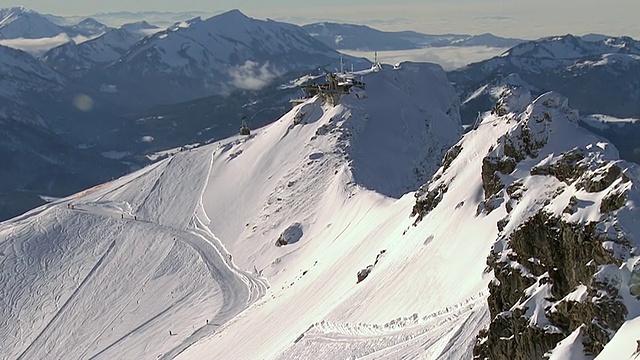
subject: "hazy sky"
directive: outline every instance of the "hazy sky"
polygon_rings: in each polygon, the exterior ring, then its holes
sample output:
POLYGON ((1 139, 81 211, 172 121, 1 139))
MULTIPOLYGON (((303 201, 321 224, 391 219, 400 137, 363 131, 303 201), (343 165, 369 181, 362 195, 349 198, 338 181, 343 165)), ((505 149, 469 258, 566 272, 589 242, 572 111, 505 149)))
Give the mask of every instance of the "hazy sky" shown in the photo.
POLYGON ((246 0, 81 0, 24 0, 20 3, 4 0, 0 0, 0 7, 23 6, 39 12, 60 15, 82 15, 103 12, 152 10, 177 12, 190 11, 204 11, 213 14, 226 10, 237 8, 249 16, 257 18, 269 18, 301 24, 326 20, 349 23, 362 23, 384 30, 414 30, 429 33, 469 33, 476 34, 488 32, 507 37, 536 38, 543 36, 572 33, 578 35, 592 32, 613 35, 629 35, 640 39, 640 0, 420 0, 393 0, 394 4, 390 6, 391 0, 333 0, 314 1, 300 0, 272 0, 268 1, 246 0))

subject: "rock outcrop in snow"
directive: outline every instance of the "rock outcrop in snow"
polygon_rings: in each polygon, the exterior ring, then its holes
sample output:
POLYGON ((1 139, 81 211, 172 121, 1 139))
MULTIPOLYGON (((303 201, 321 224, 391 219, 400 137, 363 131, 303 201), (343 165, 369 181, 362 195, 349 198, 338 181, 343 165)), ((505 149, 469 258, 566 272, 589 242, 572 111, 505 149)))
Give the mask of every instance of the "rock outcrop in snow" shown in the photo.
MULTIPOLYGON (((483 359, 528 359, 545 357, 564 339, 577 330, 579 334, 571 338, 588 355, 597 355, 625 321, 634 307, 628 266, 632 266, 637 253, 639 227, 632 219, 639 217, 635 204, 640 195, 637 165, 618 160, 617 151, 602 139, 590 134, 577 126, 577 112, 568 107, 567 99, 555 93, 545 93, 524 109, 512 104, 522 104, 523 96, 520 89, 516 94, 504 95, 504 113, 489 115, 479 127, 490 126, 504 127, 504 134, 497 137, 482 162, 483 200, 479 203, 477 217, 483 217, 497 210, 502 217, 495 225, 500 231, 486 264, 496 278, 489 284, 490 294, 488 304, 492 319, 488 329, 481 331, 474 349, 474 356, 483 359)), ((414 212, 419 220, 434 209, 447 187, 447 171, 443 168, 430 183, 418 192, 414 212)), ((474 145, 463 140, 456 146, 463 148, 474 145)))

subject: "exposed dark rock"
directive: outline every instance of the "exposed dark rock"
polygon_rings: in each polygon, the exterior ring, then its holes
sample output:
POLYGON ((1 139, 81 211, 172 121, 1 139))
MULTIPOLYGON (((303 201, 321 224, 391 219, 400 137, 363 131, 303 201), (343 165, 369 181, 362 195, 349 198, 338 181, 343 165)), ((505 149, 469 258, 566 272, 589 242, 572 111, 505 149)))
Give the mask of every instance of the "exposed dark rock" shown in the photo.
POLYGON ((528 319, 524 317, 518 312, 506 312, 498 315, 492 320, 492 325, 489 329, 483 330, 479 333, 477 341, 473 351, 474 359, 486 359, 490 360, 497 359, 529 360, 534 359, 543 359, 544 355, 547 351, 555 346, 555 344, 564 338, 563 333, 548 333, 539 328, 529 326, 528 319))
POLYGON ((546 143, 547 139, 546 133, 542 134, 544 136, 533 136, 530 127, 525 124, 520 126, 515 132, 504 138, 504 154, 515 159, 517 163, 523 160, 528 156, 532 158, 537 157, 537 151, 543 147, 546 143))
POLYGON ((295 243, 299 241, 303 237, 302 225, 299 223, 294 223, 283 231, 279 237, 276 241, 276 246, 283 246, 295 243))
POLYGON ((444 157, 442 166, 443 170, 444 171, 448 169, 451 164, 457 157, 461 152, 462 150, 462 146, 460 145, 455 145, 447 151, 444 157))
POLYGON ((497 195, 499 194, 495 194, 484 200, 479 203, 477 208, 476 215, 483 213, 488 214, 494 210, 500 207, 504 202, 504 197, 497 195))
POLYGON ((620 167, 612 163, 607 163, 607 164, 597 169, 587 180, 584 185, 585 190, 591 193, 598 192, 602 191, 608 187, 621 175, 622 171, 620 167))
POLYGON ((365 268, 360 270, 357 274, 357 283, 359 283, 362 281, 369 275, 373 268, 373 265, 370 265, 365 268))
POLYGON ((571 196, 571 197, 568 204, 563 211, 563 213, 572 214, 576 212, 576 207, 578 203, 578 201, 577 197, 573 196, 571 196))
POLYGON ((616 281, 596 280, 595 274, 603 267, 612 264, 615 269, 622 262, 602 246, 605 241, 624 243, 624 239, 612 239, 597 232, 595 223, 579 224, 565 222, 541 211, 512 233, 505 242, 509 249, 493 250, 487 261, 496 278, 489 286, 490 294, 488 301, 489 309, 493 319, 488 329, 480 332, 474 351, 474 357, 481 359, 539 359, 548 351, 554 348, 558 342, 579 327, 584 326, 583 334, 585 351, 593 355, 598 354, 610 339, 612 333, 624 323, 627 311, 618 293, 616 281), (550 297, 545 300, 552 304, 544 308, 544 313, 550 324, 542 328, 532 324, 525 315, 526 307, 521 306, 528 300, 526 290, 532 286, 542 286, 550 283, 550 297), (579 286, 586 286, 587 295, 582 302, 565 300, 566 296, 579 286))
POLYGON ((525 190, 524 185, 521 180, 517 180, 507 187, 506 191, 508 196, 512 199, 516 200, 520 200, 525 190))
POLYGON ((628 284, 630 293, 637 298, 640 299, 640 263, 636 263, 636 266, 635 266, 628 284))
POLYGON ((567 183, 571 180, 574 180, 581 176, 587 169, 586 165, 580 162, 585 157, 583 149, 576 148, 562 154, 560 158, 553 162, 544 166, 533 167, 530 171, 531 175, 551 175, 555 177, 559 180, 567 183))
POLYGON ((502 219, 497 222, 497 227, 499 232, 502 232, 510 220, 508 216, 502 219))
POLYGON ((626 197, 625 192, 612 192, 604 197, 601 202, 600 207, 600 212, 605 213, 617 210, 624 206, 626 201, 626 197))
POLYGON ((618 298, 618 290, 613 286, 603 283, 599 283, 588 289, 588 297, 596 300, 579 302, 573 301, 564 301, 557 304, 554 311, 548 313, 549 319, 563 329, 575 329, 584 324, 585 328, 585 337, 586 341, 583 344, 587 353, 593 355, 599 354, 610 339, 610 334, 608 329, 618 329, 624 321, 628 310, 618 298), (594 319, 590 322, 585 322, 585 319, 594 319))
POLYGON ((386 253, 386 249, 382 249, 384 250, 381 250, 379 254, 376 257, 374 264, 374 266, 376 266, 380 260, 384 255, 386 253))
POLYGON ((411 217, 415 216, 417 217, 414 222, 414 226, 418 224, 423 218, 427 214, 437 206, 442 199, 448 188, 446 184, 440 183, 436 188, 425 193, 423 191, 427 191, 428 187, 427 185, 426 189, 421 188, 415 193, 416 201, 412 209, 411 217))
POLYGON ((482 170, 482 174, 483 188, 485 192, 485 199, 487 199, 493 195, 494 195, 504 188, 504 185, 501 181, 497 172, 504 174, 509 174, 514 171, 517 164, 515 158, 507 157, 500 158, 492 156, 487 156, 483 159, 482 170))

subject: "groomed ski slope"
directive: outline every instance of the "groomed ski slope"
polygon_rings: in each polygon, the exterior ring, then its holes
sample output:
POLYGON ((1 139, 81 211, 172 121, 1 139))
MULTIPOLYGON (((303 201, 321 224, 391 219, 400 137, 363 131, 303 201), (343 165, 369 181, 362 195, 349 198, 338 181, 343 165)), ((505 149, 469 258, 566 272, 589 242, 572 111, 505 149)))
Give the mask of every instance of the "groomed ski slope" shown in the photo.
POLYGON ((100 359, 153 358, 183 347, 215 329, 265 293, 267 283, 233 268, 219 252, 220 245, 208 233, 197 228, 193 221, 211 164, 211 154, 206 148, 178 155, 125 177, 41 207, 0 225, 0 284, 2 291, 0 336, 2 357, 8 359, 100 359))

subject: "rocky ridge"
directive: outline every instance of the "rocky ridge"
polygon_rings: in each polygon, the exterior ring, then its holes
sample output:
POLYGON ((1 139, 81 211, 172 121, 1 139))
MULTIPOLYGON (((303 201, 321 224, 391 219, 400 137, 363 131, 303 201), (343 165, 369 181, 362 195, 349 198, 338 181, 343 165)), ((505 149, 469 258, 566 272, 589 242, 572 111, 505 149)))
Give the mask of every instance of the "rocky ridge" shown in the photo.
MULTIPOLYGON (((483 217, 497 210, 505 215, 497 222, 498 236, 487 261, 487 271, 496 277, 489 285, 488 305, 492 319, 488 328, 481 331, 474 349, 474 357, 480 359, 531 359, 551 356, 561 340, 570 338, 581 346, 585 355, 596 357, 630 315, 629 311, 640 298, 638 287, 638 225, 633 221, 640 215, 634 205, 639 197, 637 165, 619 160, 617 150, 603 139, 589 133, 577 125, 578 113, 569 107, 567 99, 554 92, 543 94, 528 105, 530 94, 521 88, 512 88, 504 92, 491 114, 487 114, 480 126, 506 129, 482 159, 481 181, 484 194, 478 204, 477 217, 483 217)), ((456 155, 467 146, 474 146, 463 139, 445 155, 444 165, 431 182, 417 192, 413 213, 418 223, 446 196, 447 184, 452 178, 446 172, 457 160, 456 155)))

